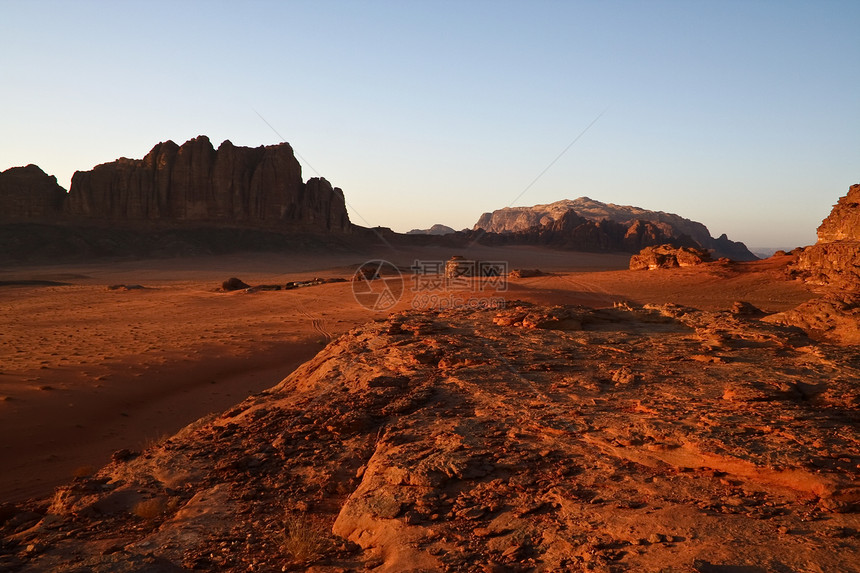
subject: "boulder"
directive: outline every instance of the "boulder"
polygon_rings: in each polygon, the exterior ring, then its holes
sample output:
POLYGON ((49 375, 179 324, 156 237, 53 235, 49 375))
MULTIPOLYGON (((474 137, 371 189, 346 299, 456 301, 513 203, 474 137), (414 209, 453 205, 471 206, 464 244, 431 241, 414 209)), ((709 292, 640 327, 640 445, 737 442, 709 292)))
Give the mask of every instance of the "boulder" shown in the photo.
POLYGON ((222 289, 225 291, 233 291, 246 289, 251 287, 247 284, 241 280, 235 277, 231 277, 222 283, 222 289))

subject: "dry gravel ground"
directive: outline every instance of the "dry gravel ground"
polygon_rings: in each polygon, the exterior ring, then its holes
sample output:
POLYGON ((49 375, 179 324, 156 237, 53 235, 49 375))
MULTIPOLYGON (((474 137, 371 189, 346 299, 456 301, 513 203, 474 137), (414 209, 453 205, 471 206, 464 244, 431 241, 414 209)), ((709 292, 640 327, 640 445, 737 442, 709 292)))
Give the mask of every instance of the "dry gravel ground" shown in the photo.
MULTIPOLYGON (((187 394, 151 419, 183 426, 190 406, 219 387, 222 366, 245 385, 249 369, 264 377, 290 365, 275 359, 279 352, 306 343, 311 357, 331 335, 335 340, 280 383, 220 413, 205 416, 171 436, 121 446, 105 468, 77 478, 47 497, 0 505, 0 570, 21 571, 664 571, 718 573, 858 570, 860 518, 858 431, 860 363, 856 349, 814 341, 795 328, 772 324, 732 301, 746 300, 768 313, 785 311, 812 296, 800 284, 783 280, 783 260, 649 272, 556 270, 552 275, 511 281, 503 308, 411 311, 406 299, 387 317, 357 308, 346 283, 283 292, 217 293, 211 288, 233 272, 205 267, 182 280, 163 267, 144 277, 149 290, 107 291, 104 283, 135 269, 88 272, 83 285, 3 287, 5 309, 29 311, 4 323, 4 353, 12 339, 39 362, 4 366, 4 418, 20 424, 19 441, 28 442, 26 416, 5 416, 20 407, 64 440, 74 407, 58 407, 73 394, 78 404, 113 406, 108 397, 125 401, 126 415, 143 417, 176 384, 187 394), (58 377, 52 390, 37 390, 75 346, 78 378, 58 377), (190 359, 186 362, 142 360, 161 351, 190 359), (72 329, 86 327, 104 336, 77 340, 72 329), (70 347, 54 356, 50 347, 66 340, 70 347), (102 381, 82 373, 102 367, 102 381), (269 341, 271 352, 254 353, 269 341), (128 323, 148 334, 135 336, 128 323)), ((241 276, 248 282, 275 282, 264 260, 241 276)), ((541 262, 536 251, 518 250, 524 262, 541 262)), ((342 276, 352 267, 340 260, 329 274, 342 276)), ((0 432, 8 452, 15 425, 0 432)), ((278 279, 307 278, 299 269, 278 279)), ((563 255, 551 253, 543 261, 549 267, 563 255)), ((599 259, 577 261, 597 270, 599 259)), ((35 466, 17 462, 23 476, 35 466)), ((36 457, 47 452, 31 441, 36 457)), ((105 419, 105 432, 120 425, 105 419)))

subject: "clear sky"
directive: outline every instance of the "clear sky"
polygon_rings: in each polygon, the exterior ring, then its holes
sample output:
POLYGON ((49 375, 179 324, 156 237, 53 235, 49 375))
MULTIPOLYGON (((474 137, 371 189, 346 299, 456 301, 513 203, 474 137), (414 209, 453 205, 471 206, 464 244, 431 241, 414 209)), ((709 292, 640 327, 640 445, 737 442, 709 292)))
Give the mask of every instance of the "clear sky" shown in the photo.
POLYGON ((676 213, 705 223, 714 236, 724 233, 753 247, 791 247, 814 243, 816 227, 851 184, 860 183, 860 11, 859 1, 585 1, 551 2, 458 1, 114 2, 0 0, 0 170, 34 162, 68 188, 72 173, 121 157, 141 158, 159 141, 183 142, 200 134, 246 146, 279 143, 281 134, 301 156, 305 179, 319 174, 344 190, 353 222, 402 230, 442 223, 458 229, 472 226, 483 212, 512 205, 531 205, 580 196, 676 213), (579 139, 540 177, 545 168, 580 135, 579 139))

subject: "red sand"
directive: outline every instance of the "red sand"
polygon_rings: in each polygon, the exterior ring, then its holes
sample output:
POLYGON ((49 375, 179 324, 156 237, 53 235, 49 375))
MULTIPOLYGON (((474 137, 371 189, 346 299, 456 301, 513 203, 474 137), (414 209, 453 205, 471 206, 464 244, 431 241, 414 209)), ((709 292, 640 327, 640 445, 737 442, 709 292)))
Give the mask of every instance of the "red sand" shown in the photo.
MULTIPOLYGON (((0 502, 50 494, 52 488, 91 467, 105 464, 114 450, 134 448, 173 432, 201 416, 228 408, 248 395, 274 385, 322 348, 326 342, 358 324, 387 315, 367 310, 355 302, 349 282, 272 292, 216 292, 222 280, 236 275, 249 284, 277 284, 319 276, 348 278, 368 256, 341 253, 288 256, 258 255, 19 268, 0 271, 0 281, 49 280, 71 283, 67 286, 0 286, 0 483, 0 502), (142 290, 107 290, 108 284, 143 284, 142 290)), ((786 310, 811 296, 799 284, 781 281, 778 260, 708 268, 626 272, 627 256, 574 253, 518 247, 504 249, 479 247, 466 252, 430 248, 378 253, 376 257, 393 261, 406 272, 414 260, 443 260, 456 253, 484 260, 506 260, 511 268, 540 268, 557 274, 510 281, 506 292, 488 294, 536 302, 609 306, 615 301, 672 302, 708 309, 728 308, 734 300, 746 300, 768 311, 786 310)), ((406 294, 392 310, 409 309, 412 299, 407 277, 406 294)))

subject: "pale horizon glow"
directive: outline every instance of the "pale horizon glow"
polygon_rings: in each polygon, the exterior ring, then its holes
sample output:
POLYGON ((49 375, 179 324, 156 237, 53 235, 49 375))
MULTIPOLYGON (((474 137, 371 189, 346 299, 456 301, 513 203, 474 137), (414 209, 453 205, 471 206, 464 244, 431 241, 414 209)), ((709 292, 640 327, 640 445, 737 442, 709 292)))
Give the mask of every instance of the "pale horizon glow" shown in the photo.
POLYGON ((225 139, 242 146, 278 144, 280 133, 301 157, 304 178, 320 175, 344 190, 353 223, 405 231, 440 223, 456 229, 471 227, 482 213, 509 206, 527 206, 586 196, 604 202, 674 213, 704 223, 715 237, 723 233, 752 247, 790 248, 815 243, 815 229, 851 184, 860 183, 860 47, 855 38, 860 22, 860 3, 833 1, 685 2, 672 0, 599 2, 377 2, 61 2, 0 0, 0 170, 34 163, 68 189, 72 174, 121 157, 142 158, 157 142, 207 135, 216 147, 225 139))

